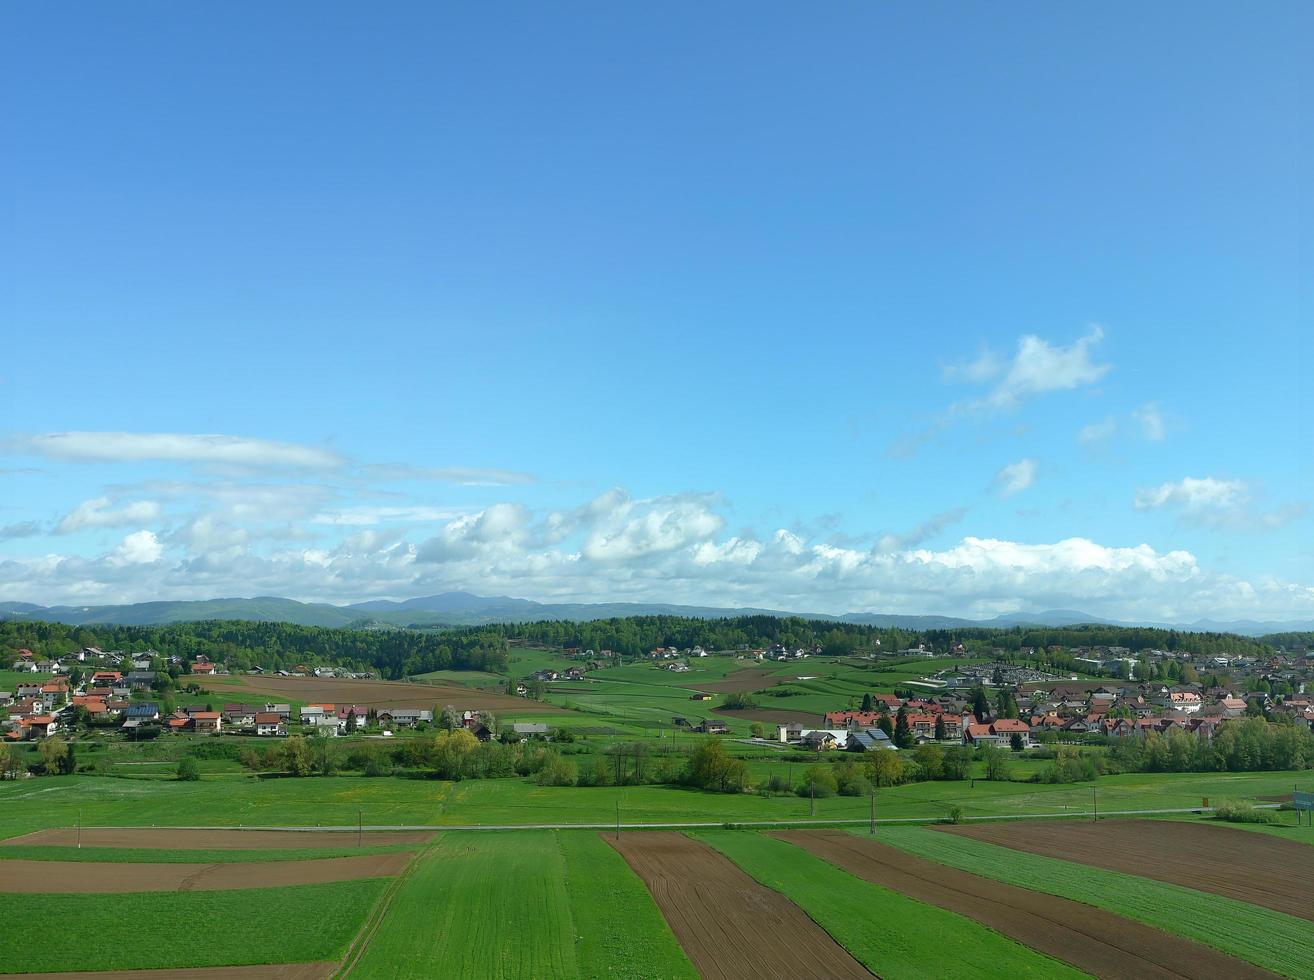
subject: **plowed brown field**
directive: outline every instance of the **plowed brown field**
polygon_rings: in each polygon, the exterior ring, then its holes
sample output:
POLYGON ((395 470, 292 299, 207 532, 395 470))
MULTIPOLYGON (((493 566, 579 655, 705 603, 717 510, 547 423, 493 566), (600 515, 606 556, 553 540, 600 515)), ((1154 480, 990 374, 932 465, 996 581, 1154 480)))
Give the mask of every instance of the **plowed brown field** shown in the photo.
MULTIPOLYGON (((0 841, 0 847, 9 845, 72 846, 147 849, 254 850, 316 848, 344 848, 357 846, 358 834, 351 832, 204 830, 140 828, 83 828, 80 833, 72 828, 51 828, 0 841)), ((427 843, 434 835, 426 832, 366 832, 360 838, 364 845, 398 845, 427 843)))
POLYGON ((171 864, 68 862, 13 860, 0 861, 0 892, 33 893, 115 893, 149 891, 207 891, 326 883, 399 874, 414 855, 407 851, 377 855, 300 861, 251 862, 209 864, 171 864))
POLYGON ((1232 898, 1314 921, 1314 897, 1310 891, 1314 876, 1314 847, 1254 832, 1206 824, 1155 820, 1110 820, 1097 822, 1055 821, 946 826, 935 828, 1014 849, 1141 876, 1232 898))
POLYGON ((746 693, 766 689, 783 683, 787 678, 775 674, 771 668, 751 666, 734 671, 722 679, 698 683, 690 686, 694 689, 702 691, 720 693, 746 693))
POLYGON ((1021 943, 1095 976, 1112 980, 1187 978, 1269 978, 1275 975, 1216 950, 1093 907, 999 882, 922 859, 890 846, 837 831, 785 831, 772 835, 795 844, 856 876, 922 901, 969 917, 1021 943))
POLYGON ((337 963, 306 963, 302 964, 278 964, 176 969, 121 970, 90 972, 0 974, 0 980, 95 980, 326 980, 337 968, 337 963))
POLYGON ((607 839, 643 880, 689 958, 705 980, 761 980, 769 978, 870 978, 871 974, 800 909, 781 894, 765 888, 712 848, 677 833, 638 832, 607 839))
POLYGON ((205 680, 205 685, 221 697, 226 689, 309 703, 355 704, 370 707, 395 707, 429 709, 450 705, 458 709, 489 709, 501 714, 546 713, 563 713, 566 709, 528 699, 453 685, 421 685, 398 681, 355 680, 307 677, 279 677, 236 675, 205 680))

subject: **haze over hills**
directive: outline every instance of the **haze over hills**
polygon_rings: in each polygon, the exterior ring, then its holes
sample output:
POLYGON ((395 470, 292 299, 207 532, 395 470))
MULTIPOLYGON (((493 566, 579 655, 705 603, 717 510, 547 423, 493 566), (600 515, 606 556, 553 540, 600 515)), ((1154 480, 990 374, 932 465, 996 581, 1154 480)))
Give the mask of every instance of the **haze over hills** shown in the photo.
POLYGON ((0 601, 0 616, 77 624, 150 625, 214 619, 278 621, 310 626, 337 627, 370 625, 413 626, 476 625, 498 622, 544 620, 582 620, 654 615, 718 618, 747 615, 797 616, 869 625, 919 629, 983 627, 1003 628, 1021 625, 1062 626, 1093 623, 1107 625, 1138 626, 1257 635, 1274 632, 1314 630, 1314 621, 1263 622, 1250 620, 1230 622, 1203 620, 1192 623, 1126 622, 1105 619, 1074 610, 1056 610, 1011 614, 982 620, 936 615, 909 615, 862 612, 837 615, 747 607, 736 608, 655 603, 546 603, 506 596, 481 596, 464 591, 402 600, 374 600, 341 606, 324 603, 307 603, 280 597, 228 598, 162 601, 100 606, 42 606, 28 603, 0 601))

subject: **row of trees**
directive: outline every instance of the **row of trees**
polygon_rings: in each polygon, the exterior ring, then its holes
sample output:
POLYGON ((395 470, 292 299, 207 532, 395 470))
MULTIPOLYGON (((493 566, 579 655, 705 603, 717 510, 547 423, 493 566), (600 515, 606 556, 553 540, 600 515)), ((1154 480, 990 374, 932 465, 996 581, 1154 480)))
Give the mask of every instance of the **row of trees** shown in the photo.
POLYGON ((175 655, 189 661, 199 653, 239 671, 257 665, 267 670, 287 669, 302 663, 340 665, 357 671, 373 670, 392 678, 445 669, 466 669, 505 672, 507 663, 505 638, 495 632, 462 630, 439 634, 398 629, 364 630, 302 626, 287 623, 216 620, 153 626, 76 626, 50 622, 10 620, 0 622, 0 648, 30 648, 48 657, 69 654, 88 646, 132 652, 154 650, 164 656, 175 655))

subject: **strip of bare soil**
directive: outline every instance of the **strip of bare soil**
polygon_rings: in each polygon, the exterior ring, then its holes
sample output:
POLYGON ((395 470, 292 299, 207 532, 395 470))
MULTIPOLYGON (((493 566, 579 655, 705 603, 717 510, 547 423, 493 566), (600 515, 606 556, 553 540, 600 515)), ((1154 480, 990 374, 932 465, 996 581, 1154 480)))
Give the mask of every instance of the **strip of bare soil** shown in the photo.
MULTIPOLYGON (((358 834, 351 832, 217 830, 201 830, 150 828, 83 828, 80 833, 80 842, 83 847, 101 847, 151 849, 249 850, 317 848, 344 848, 357 846, 358 834)), ((52 828, 1 841, 0 845, 76 846, 79 842, 79 833, 75 828, 52 828)), ((359 838, 364 845, 398 845, 427 843, 434 835, 426 832, 365 832, 359 838)))
POLYGON ((802 847, 858 877, 972 919, 1020 943, 1105 980, 1188 978, 1267 978, 1275 975, 1227 954, 1097 908, 1007 884, 919 858, 891 846, 836 831, 786 831, 772 835, 802 847))
POLYGON ((0 980, 89 980, 323 980, 330 977, 338 964, 332 963, 310 963, 306 964, 279 964, 176 969, 121 970, 86 972, 0 974, 0 980))
POLYGON ((1218 825, 1156 820, 1109 820, 1097 822, 1073 821, 1022 822, 1014 825, 988 823, 936 828, 1014 849, 1150 878, 1244 901, 1314 922, 1310 882, 1314 880, 1314 849, 1303 843, 1218 825))
POLYGON ((749 693, 773 687, 792 679, 775 674, 771 668, 753 666, 736 670, 720 680, 702 682, 691 685, 692 689, 716 693, 749 693))
POLYGON ((705 980, 761 980, 765 978, 871 978, 871 974, 794 903, 775 891, 764 887, 711 847, 677 833, 641 832, 622 835, 619 840, 603 836, 624 858, 644 882, 692 963, 705 980))
POLYGON ((148 891, 199 891, 273 887, 313 884, 392 876, 400 873, 413 856, 409 851, 354 857, 297 861, 251 862, 208 864, 154 864, 9 860, 0 862, 0 893, 114 893, 148 891))

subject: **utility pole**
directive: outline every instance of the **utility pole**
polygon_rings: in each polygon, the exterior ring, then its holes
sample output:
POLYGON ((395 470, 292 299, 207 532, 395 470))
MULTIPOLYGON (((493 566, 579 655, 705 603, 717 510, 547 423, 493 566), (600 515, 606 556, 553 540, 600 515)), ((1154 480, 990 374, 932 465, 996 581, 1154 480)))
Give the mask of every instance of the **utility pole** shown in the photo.
POLYGON ((1094 821, 1098 821, 1098 810, 1097 791, 1096 787, 1092 786, 1093 816, 1094 821))
POLYGON ((619 799, 616 802, 616 840, 619 841, 620 833, 620 804, 619 799))
POLYGON ((875 787, 873 786, 870 797, 870 833, 873 837, 876 832, 876 802, 875 787))
POLYGON ((77 848, 81 849, 81 811, 79 807, 77 819, 77 848))
POLYGON ((363 810, 358 809, 358 847, 363 846, 363 810))

